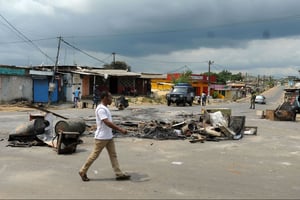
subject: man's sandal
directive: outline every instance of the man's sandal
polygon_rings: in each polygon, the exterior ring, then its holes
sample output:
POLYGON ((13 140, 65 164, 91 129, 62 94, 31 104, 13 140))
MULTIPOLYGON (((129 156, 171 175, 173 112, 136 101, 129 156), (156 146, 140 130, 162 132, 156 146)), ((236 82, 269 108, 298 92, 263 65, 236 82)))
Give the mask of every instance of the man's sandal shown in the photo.
POLYGON ((81 176, 82 181, 90 181, 90 180, 85 173, 81 172, 79 172, 80 178, 81 176))
POLYGON ((118 175, 116 176, 116 180, 129 180, 131 176, 127 174, 120 174, 122 175, 118 175))

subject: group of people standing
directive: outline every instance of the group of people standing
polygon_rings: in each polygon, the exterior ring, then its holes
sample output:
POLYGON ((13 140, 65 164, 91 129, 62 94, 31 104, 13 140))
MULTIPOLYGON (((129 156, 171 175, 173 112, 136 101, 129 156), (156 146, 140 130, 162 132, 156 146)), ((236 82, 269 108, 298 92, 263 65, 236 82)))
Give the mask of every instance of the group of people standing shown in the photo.
POLYGON ((74 98, 74 108, 78 108, 78 102, 80 102, 80 93, 81 95, 80 87, 79 87, 73 92, 74 98))
MULTIPOLYGON (((100 99, 100 92, 96 87, 93 94, 93 103, 92 107, 93 109, 97 107, 99 103, 100 99)), ((80 88, 79 86, 73 93, 74 97, 73 102, 74 100, 74 108, 78 108, 78 102, 80 102, 80 97, 81 93, 80 88)))

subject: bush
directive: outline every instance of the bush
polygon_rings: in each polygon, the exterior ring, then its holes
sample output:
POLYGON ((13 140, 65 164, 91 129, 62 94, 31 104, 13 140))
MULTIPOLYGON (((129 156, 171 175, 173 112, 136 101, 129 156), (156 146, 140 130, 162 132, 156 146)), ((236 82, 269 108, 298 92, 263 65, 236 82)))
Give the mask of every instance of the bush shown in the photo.
POLYGON ((218 97, 218 92, 215 91, 212 96, 214 99, 218 97))

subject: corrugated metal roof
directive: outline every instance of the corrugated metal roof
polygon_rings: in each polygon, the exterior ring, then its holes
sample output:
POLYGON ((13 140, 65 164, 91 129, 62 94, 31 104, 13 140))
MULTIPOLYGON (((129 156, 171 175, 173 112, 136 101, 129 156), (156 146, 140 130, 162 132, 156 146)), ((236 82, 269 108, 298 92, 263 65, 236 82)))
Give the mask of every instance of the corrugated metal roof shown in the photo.
POLYGON ((87 75, 91 75, 106 76, 105 74, 107 74, 109 76, 134 76, 139 77, 142 75, 139 73, 129 72, 125 70, 113 69, 78 69, 80 70, 73 71, 71 72, 75 73, 87 75))
POLYGON ((157 79, 166 79, 167 78, 167 74, 160 74, 146 73, 141 73, 141 78, 157 79))

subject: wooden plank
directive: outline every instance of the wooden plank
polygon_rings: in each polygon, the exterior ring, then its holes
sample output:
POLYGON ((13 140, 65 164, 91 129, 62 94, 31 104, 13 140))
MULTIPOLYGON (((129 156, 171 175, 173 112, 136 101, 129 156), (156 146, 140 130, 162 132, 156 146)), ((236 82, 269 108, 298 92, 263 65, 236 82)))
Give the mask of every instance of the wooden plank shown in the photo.
POLYGON ((274 116, 275 111, 273 110, 266 110, 266 113, 265 118, 271 120, 275 120, 275 114, 274 116))
POLYGON ((223 126, 219 126, 219 127, 224 134, 228 137, 231 138, 236 135, 234 132, 227 127, 223 126))

